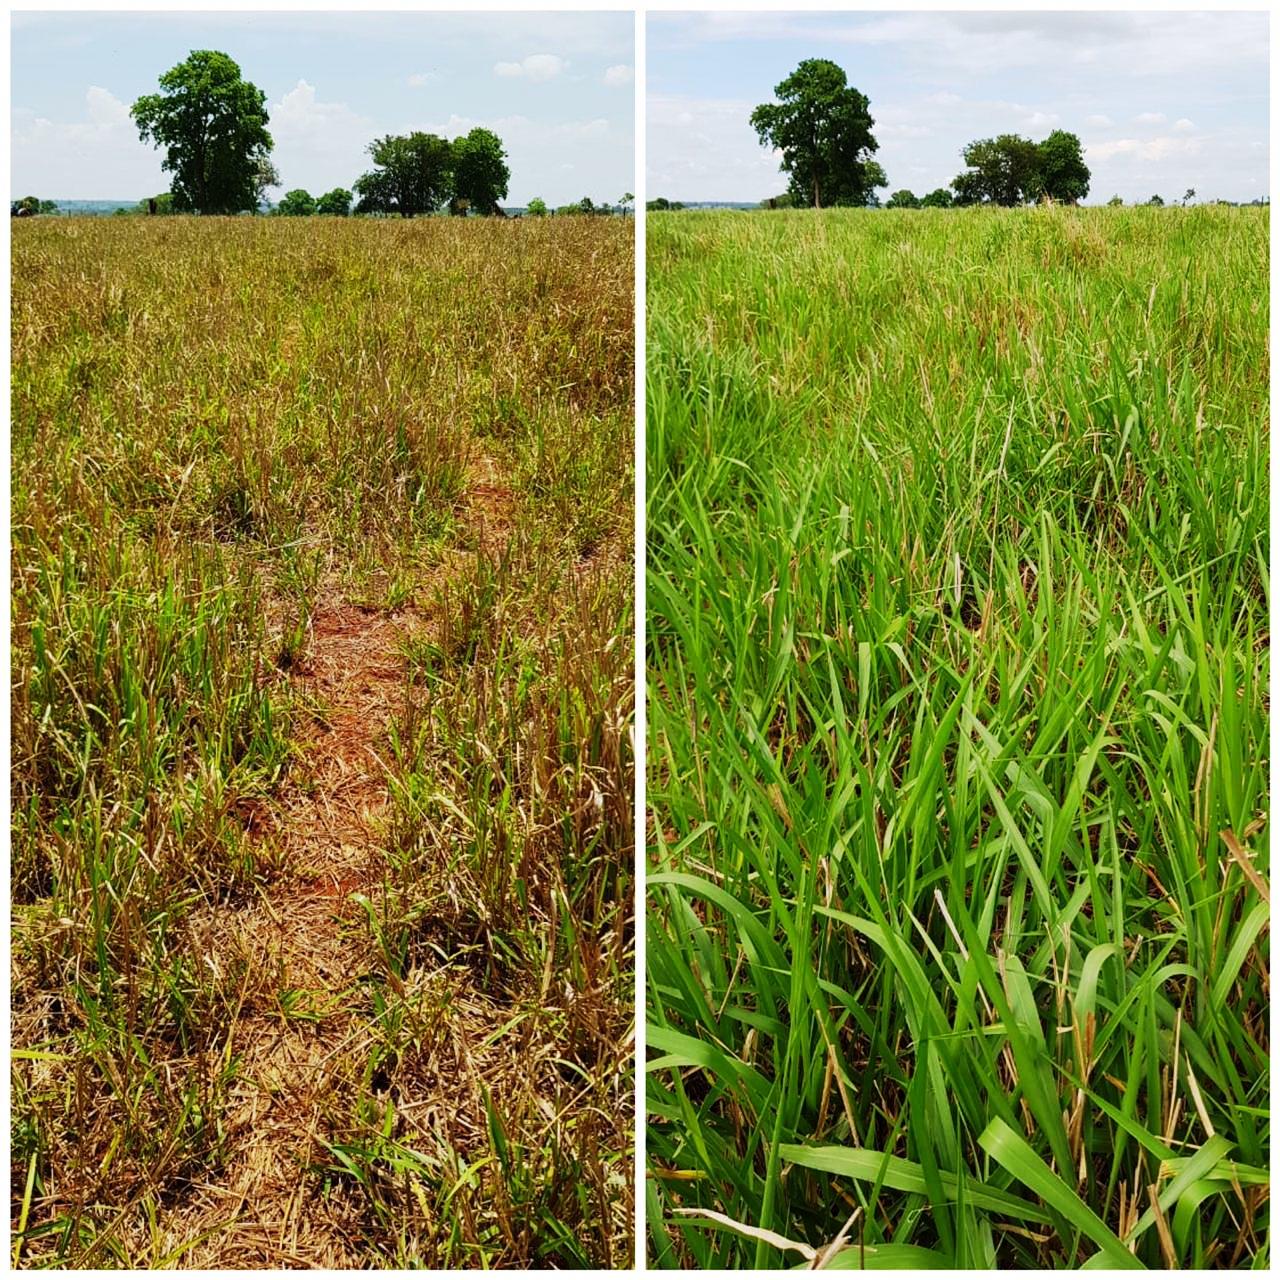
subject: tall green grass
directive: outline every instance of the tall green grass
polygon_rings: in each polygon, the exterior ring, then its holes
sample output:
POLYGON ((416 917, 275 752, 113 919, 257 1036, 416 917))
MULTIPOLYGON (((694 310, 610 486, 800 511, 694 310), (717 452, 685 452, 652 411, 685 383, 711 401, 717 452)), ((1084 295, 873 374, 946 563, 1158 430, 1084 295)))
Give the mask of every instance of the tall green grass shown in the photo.
POLYGON ((648 521, 649 791, 653 814, 648 891, 648 1249, 657 1267, 803 1266, 803 1244, 837 1267, 1269 1266, 1268 785, 1268 242, 1265 210, 1193 209, 653 215, 649 220, 648 521))

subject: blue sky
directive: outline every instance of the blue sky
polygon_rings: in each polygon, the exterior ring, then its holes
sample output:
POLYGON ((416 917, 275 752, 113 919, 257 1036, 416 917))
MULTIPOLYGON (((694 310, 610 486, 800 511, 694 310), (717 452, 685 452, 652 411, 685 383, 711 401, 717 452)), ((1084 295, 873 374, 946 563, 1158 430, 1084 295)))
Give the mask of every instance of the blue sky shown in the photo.
POLYGON ((851 83, 868 95, 890 191, 906 187, 919 194, 947 184, 963 167, 959 152, 967 141, 1007 131, 1039 139, 1060 126, 1081 136, 1093 175, 1089 203, 1117 194, 1131 201, 1159 193, 1168 201, 1194 186, 1200 198, 1247 200, 1268 194, 1268 18, 1265 13, 1049 12, 717 13, 649 14, 647 32, 647 196, 687 200, 756 200, 786 189, 775 155, 759 144, 747 117, 805 57, 827 57, 845 68, 851 83))
POLYGON ((137 198, 167 189, 158 152, 140 142, 127 110, 139 95, 156 91, 158 77, 198 47, 224 50, 240 64, 243 75, 266 93, 282 190, 301 186, 316 193, 345 185, 369 167, 365 147, 377 135, 421 129, 452 137, 478 124, 494 129, 506 143, 511 176, 508 204, 523 204, 536 195, 556 205, 583 197, 613 201, 634 187, 633 16, 629 13, 98 13, 12 14, 12 190, 54 199, 137 198))

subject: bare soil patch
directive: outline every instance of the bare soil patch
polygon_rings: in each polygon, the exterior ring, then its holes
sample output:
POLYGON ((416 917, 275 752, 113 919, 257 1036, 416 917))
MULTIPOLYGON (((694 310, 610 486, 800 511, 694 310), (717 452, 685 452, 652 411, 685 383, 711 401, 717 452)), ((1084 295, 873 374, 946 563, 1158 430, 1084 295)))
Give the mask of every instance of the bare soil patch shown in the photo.
POLYGON ((193 1201, 173 1207, 168 1228, 175 1244, 210 1234, 185 1255, 186 1266, 289 1266, 351 1268, 365 1264, 357 1250, 360 1206, 351 1192, 341 1188, 322 1198, 306 1172, 327 1161, 325 1117, 350 1084, 350 1065, 365 1028, 361 984, 370 978, 370 955, 355 894, 376 892, 385 866, 379 828, 388 794, 381 753, 387 725, 404 692, 403 642, 427 626, 414 610, 388 614, 344 603, 326 603, 315 611, 307 651, 290 676, 317 705, 300 736, 300 757, 281 798, 268 815, 255 812, 250 830, 279 846, 284 873, 246 906, 215 908, 192 919, 212 964, 247 955, 263 981, 247 1001, 233 1050, 242 1060, 228 1117, 228 1157, 222 1179, 196 1187, 193 1201))

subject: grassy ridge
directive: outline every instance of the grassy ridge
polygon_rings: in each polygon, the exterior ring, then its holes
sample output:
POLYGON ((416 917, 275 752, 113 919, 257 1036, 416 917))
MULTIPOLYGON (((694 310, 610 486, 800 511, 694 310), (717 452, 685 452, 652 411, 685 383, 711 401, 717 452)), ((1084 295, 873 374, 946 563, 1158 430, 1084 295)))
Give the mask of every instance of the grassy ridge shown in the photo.
POLYGON ((1268 249, 1266 211, 1199 209, 653 215, 649 220, 648 518, 649 784, 653 815, 647 921, 649 1253, 659 1267, 800 1264, 755 1228, 819 1250, 844 1234, 837 1267, 1264 1266, 1268 1265, 1268 249))
POLYGON ((364 222, 160 219, 43 222, 13 228, 13 1214, 22 1264, 244 1264, 236 1222, 217 1218, 201 1198, 241 1158, 256 1048, 304 1032, 326 1045, 314 1163, 295 1172, 297 1204, 335 1203, 344 1248, 366 1265, 610 1264, 629 1251, 630 743, 632 316, 630 224, 619 220, 364 222), (282 913, 322 856, 283 837, 314 765, 299 742, 336 709, 316 706, 306 678, 318 617, 417 616, 418 639, 382 664, 402 671, 401 711, 370 731, 388 799, 356 919, 335 906, 369 956, 351 990, 296 990, 269 935, 238 942, 229 922, 282 913), (471 1036, 484 1069, 441 1071, 436 1056, 471 1036), (436 1106, 472 1135, 464 1149, 428 1119, 436 1106))

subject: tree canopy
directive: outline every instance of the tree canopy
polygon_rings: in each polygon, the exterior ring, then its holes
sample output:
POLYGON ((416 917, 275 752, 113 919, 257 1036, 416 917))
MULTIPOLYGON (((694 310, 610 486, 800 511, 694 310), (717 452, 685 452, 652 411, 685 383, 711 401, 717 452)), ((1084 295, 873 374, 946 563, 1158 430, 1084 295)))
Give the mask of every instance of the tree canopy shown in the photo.
POLYGON ((312 216, 316 211, 316 200, 304 189, 295 189, 290 191, 284 196, 276 207, 275 213, 281 216, 312 216))
POLYGON ((1010 207, 1046 196, 1061 202, 1074 203, 1087 196, 1091 174, 1084 161, 1080 140, 1074 133, 1056 129, 1039 145, 1017 134, 1003 134, 993 139, 976 140, 964 147, 963 158, 968 168, 952 182, 956 204, 990 203, 1010 207))
POLYGON ((510 173, 503 144, 496 134, 489 130, 478 127, 453 141, 452 149, 453 194, 455 201, 464 201, 469 208, 483 214, 492 214, 498 211, 499 201, 506 198, 510 173))
POLYGON ((980 139, 966 145, 962 154, 968 170, 958 176, 952 183, 958 204, 991 203, 1009 207, 1024 203, 1039 196, 1039 163, 1037 146, 1029 140, 1013 134, 1003 134, 993 139, 980 139))
POLYGON ((867 97, 848 84, 845 72, 831 60, 807 59, 774 89, 779 102, 758 105, 749 117, 761 143, 782 152, 781 168, 790 175, 790 190, 797 203, 813 207, 869 204, 875 186, 867 172, 869 157, 879 147, 871 131, 873 124, 867 97))
POLYGON ((375 140, 368 149, 376 168, 355 180, 354 189, 360 198, 356 213, 381 213, 412 217, 434 212, 451 196, 453 177, 453 147, 447 140, 437 135, 416 131, 407 135, 389 135, 375 140))
POLYGON ((1052 132, 1038 147, 1040 185, 1041 193, 1061 202, 1076 203, 1088 195, 1091 173, 1084 160, 1080 138, 1074 134, 1060 129, 1052 132))
POLYGON ((900 189, 892 194, 886 203, 885 208, 906 208, 915 209, 921 207, 921 200, 908 189, 900 189))
POLYGON ((359 198, 355 212, 389 214, 412 217, 433 213, 447 204, 453 214, 473 212, 489 215, 500 213, 499 202, 507 196, 510 173, 502 140, 489 129, 475 128, 451 142, 435 134, 420 132, 379 138, 368 147, 376 168, 355 180, 354 189, 359 198))
POLYGON ((171 174, 174 205, 178 211, 205 214, 230 214, 257 209, 266 177, 275 177, 268 160, 272 145, 263 91, 242 78, 240 68, 227 54, 201 49, 160 77, 160 93, 139 97, 130 111, 142 139, 165 149, 162 167, 171 174))
POLYGON ((341 216, 346 217, 351 213, 352 192, 344 188, 338 187, 319 197, 316 201, 315 212, 320 215, 341 216))

